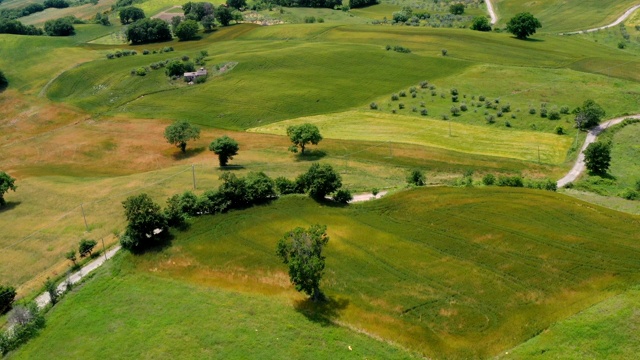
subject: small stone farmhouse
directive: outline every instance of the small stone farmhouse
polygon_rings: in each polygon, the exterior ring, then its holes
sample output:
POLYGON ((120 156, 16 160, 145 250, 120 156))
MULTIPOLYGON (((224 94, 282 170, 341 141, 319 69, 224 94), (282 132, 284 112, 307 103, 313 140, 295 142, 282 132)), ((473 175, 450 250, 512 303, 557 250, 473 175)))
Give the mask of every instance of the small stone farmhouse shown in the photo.
POLYGON ((193 81, 198 77, 207 75, 207 71, 205 68, 201 68, 195 72, 185 72, 184 75, 185 81, 193 81))

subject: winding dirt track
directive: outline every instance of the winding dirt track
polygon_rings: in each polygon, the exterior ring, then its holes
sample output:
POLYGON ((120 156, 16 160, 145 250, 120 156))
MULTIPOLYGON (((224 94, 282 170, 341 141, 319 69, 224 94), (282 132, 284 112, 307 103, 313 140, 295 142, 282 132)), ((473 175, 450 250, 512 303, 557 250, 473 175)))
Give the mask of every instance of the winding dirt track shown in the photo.
POLYGON ((557 187, 564 187, 567 183, 575 181, 586 168, 584 152, 589 145, 597 140, 597 136, 603 131, 610 126, 616 125, 629 118, 636 119, 640 119, 640 114, 633 115, 616 118, 609 120, 590 130, 581 149, 575 164, 571 170, 562 178, 557 183, 557 187))
POLYGON ((492 4, 491 0, 485 0, 486 6, 487 4, 487 9, 490 15, 491 19, 491 24, 493 25, 497 23, 498 19, 498 18, 494 10, 493 4, 492 4))
POLYGON ((560 33, 560 35, 569 35, 587 33, 593 32, 616 26, 623 22, 637 10, 640 9, 640 4, 634 6, 628 10, 622 15, 612 23, 607 25, 595 28, 579 31, 560 33))

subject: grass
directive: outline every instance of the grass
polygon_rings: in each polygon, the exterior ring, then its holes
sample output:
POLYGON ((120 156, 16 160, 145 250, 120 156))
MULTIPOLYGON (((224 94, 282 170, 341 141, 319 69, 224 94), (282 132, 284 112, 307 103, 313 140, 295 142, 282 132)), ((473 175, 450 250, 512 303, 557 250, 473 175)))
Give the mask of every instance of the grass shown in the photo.
MULTIPOLYGON (((45 9, 44 11, 35 13, 25 17, 18 19, 25 24, 30 25, 34 25, 37 27, 42 27, 46 21, 68 16, 74 16, 77 18, 85 20, 92 20, 98 12, 102 13, 111 10, 111 6, 115 4, 116 0, 101 0, 98 4, 94 5, 90 3, 78 6, 73 6, 61 9, 53 8, 45 9)), ((112 17, 111 22, 117 22, 116 17, 112 17)))
POLYGON ((317 125, 324 137, 347 140, 365 140, 372 141, 416 144, 442 148, 467 153, 510 158, 529 161, 537 161, 539 148, 541 162, 559 165, 564 162, 573 139, 569 137, 513 130, 503 131, 483 126, 473 126, 428 119, 417 119, 411 116, 374 112, 360 111, 308 117, 285 121, 252 129, 251 131, 273 134, 286 134, 286 128, 291 125, 310 123, 317 125), (451 136, 448 135, 451 128, 451 136))
POLYGON ((155 276, 151 273, 135 271, 129 263, 136 260, 130 255, 120 255, 108 264, 96 275, 53 308, 47 317, 47 326, 40 335, 8 358, 15 359, 62 358, 172 359, 178 357, 182 359, 220 358, 235 359, 258 358, 262 359, 301 358, 319 359, 334 358, 404 359, 413 358, 412 354, 393 346, 341 327, 307 318, 304 313, 291 307, 292 300, 261 295, 241 293, 184 283, 155 276))
POLYGON ((640 343, 637 337, 637 328, 640 324, 640 314, 637 310, 640 306, 640 290, 636 287, 624 293, 606 300, 570 318, 556 324, 542 334, 511 350, 500 359, 554 359, 558 358, 569 359, 601 358, 612 359, 629 359, 635 357, 640 350, 640 343))
POLYGON ((543 32, 561 32, 583 30, 605 25, 614 21, 627 10, 638 3, 633 0, 569 0, 560 2, 549 0, 543 0, 532 2, 524 2, 516 0, 497 0, 494 6, 499 16, 499 25, 504 26, 512 16, 520 12, 530 12, 539 19, 543 27, 538 31, 543 32))
MULTIPOLYGON (((319 223, 328 225, 330 240, 327 250, 327 272, 322 286, 329 296, 348 303, 337 318, 339 322, 421 352, 428 357, 451 358, 489 357, 510 348, 536 335, 554 323, 624 290, 639 280, 637 218, 580 202, 556 193, 517 189, 485 188, 480 189, 430 188, 401 192, 378 201, 345 208, 322 206, 306 198, 288 197, 267 205, 224 215, 197 219, 186 233, 177 233, 172 246, 163 251, 135 258, 136 271, 188 283, 291 298, 295 293, 290 287, 283 267, 273 253, 277 239, 293 227, 319 223)), ((34 348, 46 348, 53 339, 41 336, 34 348)), ((86 348, 88 343, 79 340, 77 347, 86 348)))

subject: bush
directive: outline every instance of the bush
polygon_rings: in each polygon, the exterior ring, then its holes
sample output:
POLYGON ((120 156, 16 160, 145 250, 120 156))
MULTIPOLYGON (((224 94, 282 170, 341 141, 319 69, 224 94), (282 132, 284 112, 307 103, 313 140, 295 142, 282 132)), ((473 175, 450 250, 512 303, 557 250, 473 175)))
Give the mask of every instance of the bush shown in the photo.
POLYGON ((496 183, 498 186, 507 187, 522 187, 524 186, 523 179, 521 176, 499 176, 496 183))
POLYGON ((69 7, 70 4, 65 0, 45 0, 43 4, 45 8, 59 8, 57 9, 65 8, 69 7))
POLYGON ((420 113, 422 116, 426 116, 428 115, 428 111, 425 107, 425 109, 421 109, 420 113))
POLYGON ((171 31, 167 22, 161 19, 150 19, 146 18, 137 21, 128 27, 126 31, 126 39, 134 44, 138 44, 156 42, 167 41, 172 39, 171 31))
POLYGON ((620 41, 617 46, 618 46, 619 49, 625 49, 626 47, 626 43, 624 41, 620 41))
POLYGON ((346 204, 350 202, 353 198, 353 197, 350 191, 345 189, 341 189, 337 191, 333 197, 334 201, 342 204, 346 204))
POLYGON ((419 83, 420 87, 421 88, 423 88, 424 89, 428 87, 428 82, 426 81, 422 81, 419 83))
POLYGON ((399 95, 394 93, 394 94, 391 95, 391 99, 392 101, 396 101, 399 100, 399 95))
POLYGON ((0 315, 4 314, 10 310, 15 299, 16 294, 16 289, 11 286, 4 286, 0 285, 0 315))
POLYGON ((504 114, 500 111, 499 110, 496 114, 497 117, 502 117, 503 115, 504 114))
POLYGON ((504 113, 509 113, 511 110, 510 104, 506 104, 506 105, 501 106, 501 111, 504 113))
POLYGON ((147 73, 146 69, 143 67, 139 67, 136 71, 136 75, 139 76, 145 76, 147 73))
POLYGON ((314 23, 316 22, 316 18, 313 16, 308 16, 304 18, 304 22, 307 23, 314 23))
POLYGON ((454 103, 459 101, 459 99, 458 95, 453 95, 451 98, 454 103))
POLYGON ((447 56, 448 52, 446 49, 443 49, 441 50, 442 56, 447 56))
POLYGON ((619 195, 623 198, 629 200, 636 200, 640 199, 640 192, 634 189, 626 189, 619 195))
POLYGON ((74 28, 71 20, 67 18, 61 18, 59 19, 46 21, 44 27, 44 31, 50 36, 70 36, 75 34, 75 28, 74 28))
POLYGON ((12 312, 9 317, 9 322, 11 325, 11 329, 0 335, 0 351, 3 356, 9 353, 36 336, 40 329, 44 328, 45 324, 45 319, 35 303, 31 303, 26 306, 17 306, 12 312))
POLYGON ((279 177, 275 179, 275 186, 279 194, 282 195, 304 193, 304 191, 298 187, 297 183, 284 177, 279 177))
POLYGON ((460 114, 460 109, 457 107, 454 106, 450 108, 450 110, 451 114, 455 116, 459 116, 460 114))
POLYGON ((560 114, 565 114, 563 115, 569 114, 570 110, 568 106, 562 106, 560 109, 560 114))
POLYGON ((548 110, 544 107, 540 109, 540 117, 545 118, 548 116, 548 110))
POLYGON ((549 120, 559 120, 561 117, 560 112, 557 110, 554 109, 550 111, 548 115, 549 120))
POLYGON ((469 27, 473 30, 487 32, 492 30, 491 25, 487 18, 484 16, 478 16, 473 18, 471 27, 469 27))
POLYGON ((322 200, 328 195, 340 189, 342 185, 341 176, 335 171, 331 165, 325 164, 313 163, 306 173, 300 175, 296 180, 297 185, 299 189, 302 189, 306 192, 313 198, 317 200, 322 200))
POLYGON ((407 177, 407 182, 409 185, 420 186, 424 186, 426 183, 426 179, 424 174, 418 169, 415 169, 410 171, 407 177))
POLYGON ((558 126, 554 129, 554 133, 558 135, 561 135, 565 134, 565 131, 563 127, 562 126, 558 126))
POLYGON ((512 126, 510 122, 509 121, 505 121, 505 127, 510 128, 512 126))
POLYGON ((373 110, 377 110, 378 108, 378 106, 376 102, 371 102, 370 105, 370 109, 373 110))
POLYGON ((107 53, 106 55, 107 59, 114 59, 115 57, 114 53, 107 53))
POLYGON ((464 112, 466 112, 468 109, 467 105, 464 103, 463 102, 460 106, 460 110, 464 112))
POLYGON ((144 55, 148 55, 150 53, 149 50, 145 49, 144 49, 142 53, 144 55))
POLYGON ((490 174, 486 174, 482 179, 482 183, 487 186, 495 185, 496 179, 494 175, 489 173, 490 174))
POLYGON ((486 122, 489 124, 494 124, 495 122, 495 117, 493 115, 489 115, 485 117, 486 122))
POLYGON ((400 103, 399 102, 398 107, 400 110, 404 109, 405 106, 404 103, 400 103))
POLYGON ((536 109, 534 108, 530 108, 529 110, 529 114, 534 115, 536 114, 536 109))
POLYGON ((406 92, 404 91, 400 91, 399 94, 400 97, 406 97, 406 92))

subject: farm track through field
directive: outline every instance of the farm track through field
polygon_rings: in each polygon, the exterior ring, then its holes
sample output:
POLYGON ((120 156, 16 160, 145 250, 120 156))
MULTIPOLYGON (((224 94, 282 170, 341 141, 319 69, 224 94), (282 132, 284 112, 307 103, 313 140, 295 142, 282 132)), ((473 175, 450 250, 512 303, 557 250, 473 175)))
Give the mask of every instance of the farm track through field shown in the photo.
POLYGON ((587 33, 594 32, 602 30, 616 26, 623 22, 637 10, 640 9, 640 4, 634 6, 621 15, 620 17, 610 24, 603 26, 595 28, 585 30, 562 33, 558 35, 571 35, 587 33))
POLYGON ((610 126, 618 124, 628 118, 635 119, 640 119, 640 113, 635 115, 632 115, 615 118, 607 121, 590 130, 581 149, 575 164, 569 172, 557 182, 557 187, 563 187, 569 183, 575 181, 586 169, 584 152, 589 145, 597 140, 598 135, 610 126))

